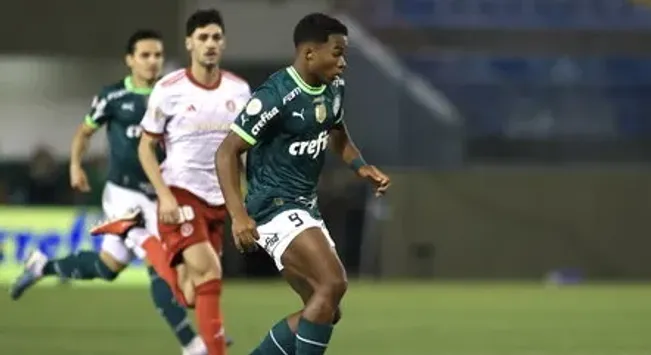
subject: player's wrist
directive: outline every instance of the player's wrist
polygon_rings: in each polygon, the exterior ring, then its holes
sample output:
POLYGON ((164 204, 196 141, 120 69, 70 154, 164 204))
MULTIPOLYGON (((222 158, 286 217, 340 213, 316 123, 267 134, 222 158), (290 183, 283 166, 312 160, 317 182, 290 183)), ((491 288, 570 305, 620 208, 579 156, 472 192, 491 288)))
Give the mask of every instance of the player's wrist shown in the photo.
POLYGON ((82 169, 82 165, 80 162, 76 161, 71 161, 69 165, 69 169, 72 171, 77 171, 82 169))
POLYGON ((349 166, 353 171, 357 172, 364 166, 368 165, 368 163, 360 156, 351 161, 349 165, 349 166))
POLYGON ((246 219, 248 217, 248 213, 245 211, 238 211, 234 213, 232 213, 230 214, 231 220, 236 221, 238 221, 246 219))

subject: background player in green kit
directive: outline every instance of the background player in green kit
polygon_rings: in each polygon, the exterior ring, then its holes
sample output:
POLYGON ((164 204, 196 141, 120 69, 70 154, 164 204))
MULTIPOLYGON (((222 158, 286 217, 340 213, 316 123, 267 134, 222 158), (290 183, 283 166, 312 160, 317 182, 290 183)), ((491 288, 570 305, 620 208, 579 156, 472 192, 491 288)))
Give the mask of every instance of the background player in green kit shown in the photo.
POLYGON ((301 297, 305 305, 302 310, 283 319, 275 325, 253 354, 303 355, 324 353, 330 340, 333 327, 340 317, 339 304, 347 288, 346 274, 334 248, 334 244, 318 212, 316 197, 316 188, 328 146, 362 177, 368 179, 376 185, 376 195, 382 195, 390 185, 389 178, 373 166, 367 165, 349 137, 343 119, 344 80, 339 77, 345 68, 344 56, 347 45, 347 28, 337 20, 323 14, 312 14, 303 18, 295 27, 294 38, 296 56, 293 65, 275 73, 257 90, 232 127, 232 131, 222 144, 217 153, 217 171, 227 207, 232 218, 232 228, 236 245, 242 250, 258 245, 265 249, 290 285, 301 297), (238 157, 247 150, 247 172, 248 192, 245 209, 240 193, 240 165, 238 157))
MULTIPOLYGON (((153 190, 139 163, 137 149, 141 132, 140 123, 147 107, 148 97, 161 73, 163 62, 163 45, 161 36, 154 30, 142 30, 134 33, 128 40, 126 51, 126 63, 131 71, 131 75, 113 84, 104 87, 93 100, 90 111, 76 133, 71 147, 70 175, 71 187, 84 193, 90 191, 88 180, 82 166, 82 158, 90 139, 100 127, 105 126, 109 145, 110 166, 102 197, 103 211, 109 218, 123 215, 133 208, 139 208, 145 217, 145 228, 135 228, 129 232, 157 236, 156 204, 153 190)), ((44 276, 83 280, 102 279, 112 282, 135 256, 144 257, 144 252, 138 247, 127 245, 122 237, 114 235, 104 235, 100 253, 89 251, 79 251, 61 259, 50 260, 40 251, 33 251, 26 264, 26 269, 12 289, 12 298, 17 299, 26 290, 44 276)), ((205 345, 192 329, 184 308, 177 304, 167 283, 157 275, 153 268, 149 267, 151 279, 151 295, 159 312, 171 327, 182 346, 184 355, 201 355, 206 353, 205 345)))

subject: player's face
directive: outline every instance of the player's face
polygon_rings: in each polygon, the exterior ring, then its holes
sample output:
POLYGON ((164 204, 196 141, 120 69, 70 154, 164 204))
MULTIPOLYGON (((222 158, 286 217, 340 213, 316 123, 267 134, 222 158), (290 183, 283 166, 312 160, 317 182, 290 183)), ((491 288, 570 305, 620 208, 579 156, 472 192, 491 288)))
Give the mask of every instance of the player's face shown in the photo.
POLYGON ((341 35, 331 35, 326 43, 320 44, 314 47, 311 63, 312 68, 317 75, 326 83, 329 83, 342 74, 346 67, 345 54, 348 44, 347 36, 341 35))
POLYGON ((137 41, 133 54, 128 54, 126 60, 128 65, 131 70, 133 75, 144 80, 156 80, 160 75, 162 68, 164 59, 163 54, 163 45, 161 41, 152 39, 137 41))
POLYGON ((197 63, 205 67, 213 67, 218 65, 221 59, 223 51, 225 47, 225 39, 223 30, 219 25, 211 24, 201 28, 197 28, 191 36, 186 38, 186 48, 190 53, 193 63, 197 63))

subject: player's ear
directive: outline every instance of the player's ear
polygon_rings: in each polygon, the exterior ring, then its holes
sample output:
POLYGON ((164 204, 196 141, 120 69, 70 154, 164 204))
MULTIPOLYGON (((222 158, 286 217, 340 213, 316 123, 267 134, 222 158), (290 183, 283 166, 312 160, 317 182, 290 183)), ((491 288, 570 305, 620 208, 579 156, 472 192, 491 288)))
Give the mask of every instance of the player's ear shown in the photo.
POLYGON ((315 55, 315 52, 313 47, 311 46, 307 46, 305 50, 305 59, 309 61, 313 60, 315 55))
POLYGON ((125 63, 130 69, 133 65, 133 56, 131 54, 127 54, 126 56, 125 54, 125 63))
POLYGON ((187 36, 185 40, 185 44, 186 50, 190 51, 192 50, 192 46, 191 37, 187 36))

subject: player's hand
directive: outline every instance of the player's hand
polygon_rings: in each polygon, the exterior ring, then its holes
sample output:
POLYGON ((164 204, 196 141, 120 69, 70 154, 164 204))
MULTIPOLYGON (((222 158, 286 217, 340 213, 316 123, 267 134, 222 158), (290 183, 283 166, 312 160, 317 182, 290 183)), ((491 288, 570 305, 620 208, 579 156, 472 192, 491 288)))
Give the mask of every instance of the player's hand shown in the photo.
POLYGON ((360 168, 357 172, 359 176, 363 178, 371 181, 375 186, 375 196, 379 197, 385 194, 391 183, 390 178, 374 166, 370 165, 365 165, 360 168))
POLYGON ((240 252, 253 251, 257 249, 257 245, 256 242, 259 238, 255 221, 247 215, 244 215, 240 217, 233 217, 232 222, 232 227, 231 227, 235 245, 240 252))
POLYGON ((85 192, 89 192, 91 189, 85 172, 81 166, 70 166, 70 184, 73 189, 78 191, 85 192))
POLYGON ((180 222, 179 207, 176 198, 171 194, 167 196, 161 196, 158 201, 159 205, 159 217, 160 221, 166 224, 177 224, 180 222))

